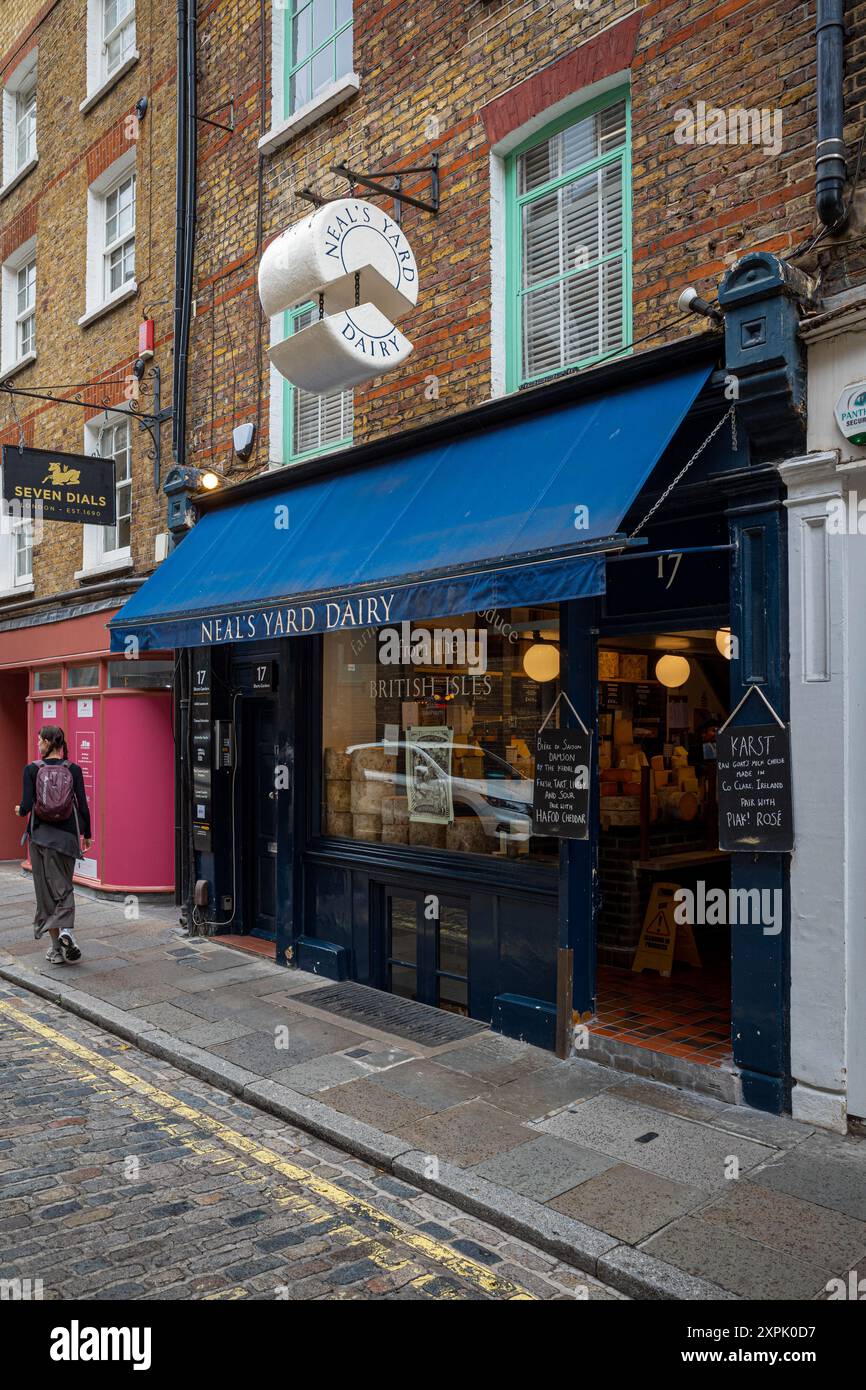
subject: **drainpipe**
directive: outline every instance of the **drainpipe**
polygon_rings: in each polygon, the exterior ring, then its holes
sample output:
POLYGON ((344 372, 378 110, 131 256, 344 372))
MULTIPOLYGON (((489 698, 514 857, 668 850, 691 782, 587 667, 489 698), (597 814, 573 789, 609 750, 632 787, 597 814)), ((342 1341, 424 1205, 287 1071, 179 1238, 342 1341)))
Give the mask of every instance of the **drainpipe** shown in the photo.
POLYGON ((817 94, 816 207, 821 222, 830 230, 841 230, 847 220, 843 193, 847 170, 845 145, 843 137, 844 121, 843 92, 844 58, 844 0, 817 0, 817 94))

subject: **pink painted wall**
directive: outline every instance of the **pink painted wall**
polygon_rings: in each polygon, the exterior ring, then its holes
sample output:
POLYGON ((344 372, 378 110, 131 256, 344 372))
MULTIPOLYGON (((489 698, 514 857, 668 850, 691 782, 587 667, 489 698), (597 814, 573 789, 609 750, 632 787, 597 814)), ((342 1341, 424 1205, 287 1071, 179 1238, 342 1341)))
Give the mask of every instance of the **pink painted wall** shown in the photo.
POLYGON ((107 884, 146 888, 171 888, 174 880, 174 754, 170 697, 166 694, 126 693, 102 697, 102 735, 101 752, 103 784, 106 790, 101 828, 100 878, 107 884))
POLYGON ((0 860, 21 858, 23 851, 19 842, 25 822, 14 815, 14 806, 20 801, 23 766, 29 761, 26 728, 27 710, 28 676, 26 672, 0 672, 0 860))

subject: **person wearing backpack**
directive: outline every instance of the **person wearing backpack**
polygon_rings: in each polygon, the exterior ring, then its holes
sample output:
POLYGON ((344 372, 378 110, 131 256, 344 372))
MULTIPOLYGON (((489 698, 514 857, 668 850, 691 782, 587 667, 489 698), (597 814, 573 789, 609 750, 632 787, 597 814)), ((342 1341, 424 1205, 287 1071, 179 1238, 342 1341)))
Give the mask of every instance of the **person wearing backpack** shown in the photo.
POLYGON ((36 899, 34 934, 37 939, 47 931, 52 941, 46 958, 53 965, 81 959, 81 951, 74 937, 74 902, 73 877, 76 859, 91 847, 91 825, 82 773, 79 766, 69 762, 63 728, 47 724, 38 734, 40 759, 24 767, 22 800, 15 810, 17 815, 29 817, 23 840, 28 838, 36 899))

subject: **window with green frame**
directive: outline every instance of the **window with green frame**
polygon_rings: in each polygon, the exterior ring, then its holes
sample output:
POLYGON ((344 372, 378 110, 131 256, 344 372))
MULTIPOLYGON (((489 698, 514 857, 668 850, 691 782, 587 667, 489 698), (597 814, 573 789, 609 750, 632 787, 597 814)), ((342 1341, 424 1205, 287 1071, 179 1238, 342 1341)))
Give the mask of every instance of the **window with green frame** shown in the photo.
POLYGON ((353 0, 285 0, 285 17, 284 114, 287 119, 353 68, 353 0))
MULTIPOLYGON (((317 394, 300 389, 283 380, 283 457, 288 463, 351 445, 353 436, 353 390, 349 389, 317 394)), ((283 317, 283 336, 288 336, 308 326, 318 311, 317 306, 309 303, 286 313, 283 317)))
POLYGON ((507 386, 511 390, 565 370, 584 366, 630 345, 632 330, 631 297, 631 218, 630 107, 628 89, 619 89, 561 118, 522 143, 506 159, 507 386))

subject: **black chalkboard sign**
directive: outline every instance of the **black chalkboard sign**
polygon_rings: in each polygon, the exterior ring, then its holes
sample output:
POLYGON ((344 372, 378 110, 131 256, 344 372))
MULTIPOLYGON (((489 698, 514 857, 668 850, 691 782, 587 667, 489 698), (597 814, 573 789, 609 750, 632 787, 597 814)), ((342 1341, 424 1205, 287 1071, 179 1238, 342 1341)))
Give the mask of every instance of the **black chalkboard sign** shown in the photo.
POLYGON ((534 834, 572 839, 589 839, 589 825, 591 734, 572 728, 551 729, 539 732, 537 740, 533 806, 534 834))
POLYGON ((791 786, 790 730, 776 723, 725 727, 717 735, 717 776, 720 849, 736 852, 776 852, 793 850, 794 845, 791 786))

